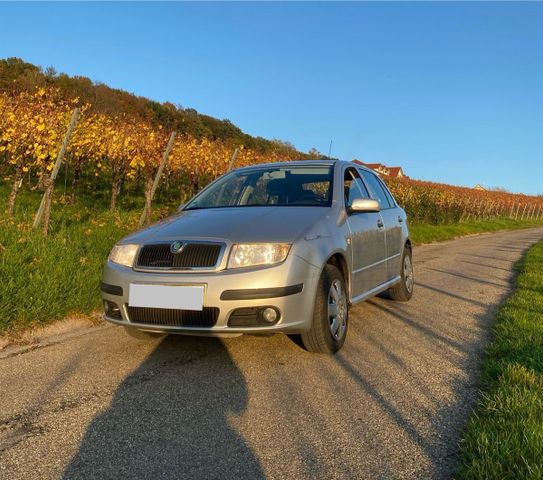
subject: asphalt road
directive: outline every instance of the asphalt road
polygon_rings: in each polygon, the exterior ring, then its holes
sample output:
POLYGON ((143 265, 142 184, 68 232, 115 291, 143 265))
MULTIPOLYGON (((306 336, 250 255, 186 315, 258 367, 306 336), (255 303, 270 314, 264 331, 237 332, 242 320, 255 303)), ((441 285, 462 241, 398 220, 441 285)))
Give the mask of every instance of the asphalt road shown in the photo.
POLYGON ((286 336, 237 338, 225 340, 185 337, 172 337, 144 342, 128 337, 121 328, 107 326, 46 347, 0 360, 0 479, 98 478, 275 479, 386 478, 449 478, 455 468, 457 443, 476 395, 479 366, 496 309, 511 289, 512 266, 525 249, 543 236, 543 228, 466 238, 414 249, 417 285, 414 298, 406 305, 378 297, 352 309, 349 335, 345 348, 334 358, 306 353, 286 336))

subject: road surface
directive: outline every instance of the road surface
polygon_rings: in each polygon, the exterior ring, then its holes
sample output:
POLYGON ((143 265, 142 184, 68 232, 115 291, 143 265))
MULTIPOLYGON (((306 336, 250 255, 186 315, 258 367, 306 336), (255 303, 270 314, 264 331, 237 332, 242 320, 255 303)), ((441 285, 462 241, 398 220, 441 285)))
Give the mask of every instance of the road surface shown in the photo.
POLYGON ((543 228, 471 237, 414 249, 417 285, 413 300, 405 305, 379 297, 352 308, 349 336, 342 352, 332 357, 306 353, 287 337, 242 337, 224 340, 176 336, 143 342, 128 337, 121 328, 106 326, 58 343, 0 360, 0 479, 174 478, 191 479, 334 479, 449 478, 455 469, 457 443, 477 393, 478 372, 496 309, 510 291, 513 264, 529 246, 543 237, 543 228))

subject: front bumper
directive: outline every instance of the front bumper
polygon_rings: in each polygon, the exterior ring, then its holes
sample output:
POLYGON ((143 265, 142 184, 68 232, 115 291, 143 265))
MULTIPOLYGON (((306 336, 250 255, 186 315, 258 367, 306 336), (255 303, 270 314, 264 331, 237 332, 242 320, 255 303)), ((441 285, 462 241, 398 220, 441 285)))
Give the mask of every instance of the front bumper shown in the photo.
POLYGON ((102 278, 102 296, 103 300, 115 303, 121 312, 122 320, 105 315, 106 320, 114 324, 132 327, 148 331, 217 336, 239 335, 245 333, 303 333, 311 327, 316 290, 320 273, 319 269, 296 255, 290 255, 285 262, 277 266, 246 269, 233 269, 207 273, 198 273, 194 271, 155 273, 137 271, 108 261, 105 266, 102 278), (204 285, 204 307, 214 307, 220 310, 214 327, 166 326, 132 322, 127 310, 130 283, 142 283, 170 285, 204 285), (246 308, 264 307, 271 306, 279 310, 281 319, 273 325, 237 326, 228 326, 228 320, 235 309, 246 308))

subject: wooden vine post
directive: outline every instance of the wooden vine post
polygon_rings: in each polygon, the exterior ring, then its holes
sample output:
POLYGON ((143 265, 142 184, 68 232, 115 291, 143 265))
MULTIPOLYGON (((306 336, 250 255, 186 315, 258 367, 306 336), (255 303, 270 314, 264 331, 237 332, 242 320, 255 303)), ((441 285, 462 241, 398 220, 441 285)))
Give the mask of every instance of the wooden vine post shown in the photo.
POLYGON ((146 189, 145 194, 145 206, 140 217, 139 224, 140 228, 145 223, 150 223, 152 212, 151 208, 153 199, 159 184, 163 171, 167 164, 169 156, 174 144, 176 136, 176 132, 172 132, 165 150, 163 153, 162 159, 151 187, 146 189))
POLYGON ((228 172, 232 170, 236 160, 239 153, 239 148, 235 148, 235 149, 230 160, 228 168, 228 172))
POLYGON ((45 190, 38 210, 34 219, 33 228, 37 228, 43 220, 43 231, 44 235, 48 234, 50 219, 51 204, 54 186, 54 183, 59 171, 67 149, 69 142, 79 117, 80 112, 79 108, 75 108, 72 114, 71 120, 66 131, 62 145, 57 156, 57 158, 51 174, 44 178, 44 184, 45 190))
POLYGON ((524 206, 523 212, 522 210, 521 220, 524 220, 525 215, 526 211, 528 205, 526 203, 524 206))
POLYGON ((519 216, 522 205, 523 204, 519 202, 517 209, 517 213, 515 217, 515 220, 517 220, 518 216, 519 216))

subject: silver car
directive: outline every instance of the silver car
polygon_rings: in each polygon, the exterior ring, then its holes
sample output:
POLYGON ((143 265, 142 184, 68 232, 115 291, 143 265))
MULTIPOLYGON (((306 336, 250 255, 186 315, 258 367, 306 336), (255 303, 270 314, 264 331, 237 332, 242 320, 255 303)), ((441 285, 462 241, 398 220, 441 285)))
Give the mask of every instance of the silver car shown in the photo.
POLYGON ((301 161, 245 167, 225 174, 205 188, 174 215, 122 239, 112 250, 104 269, 101 287, 106 320, 125 327, 130 332, 169 333, 216 336, 281 333, 300 335, 306 349, 313 352, 334 353, 344 345, 349 323, 349 306, 387 290, 392 300, 407 301, 412 295, 414 282, 409 235, 405 213, 380 178, 370 170, 350 162, 336 161, 301 161))

